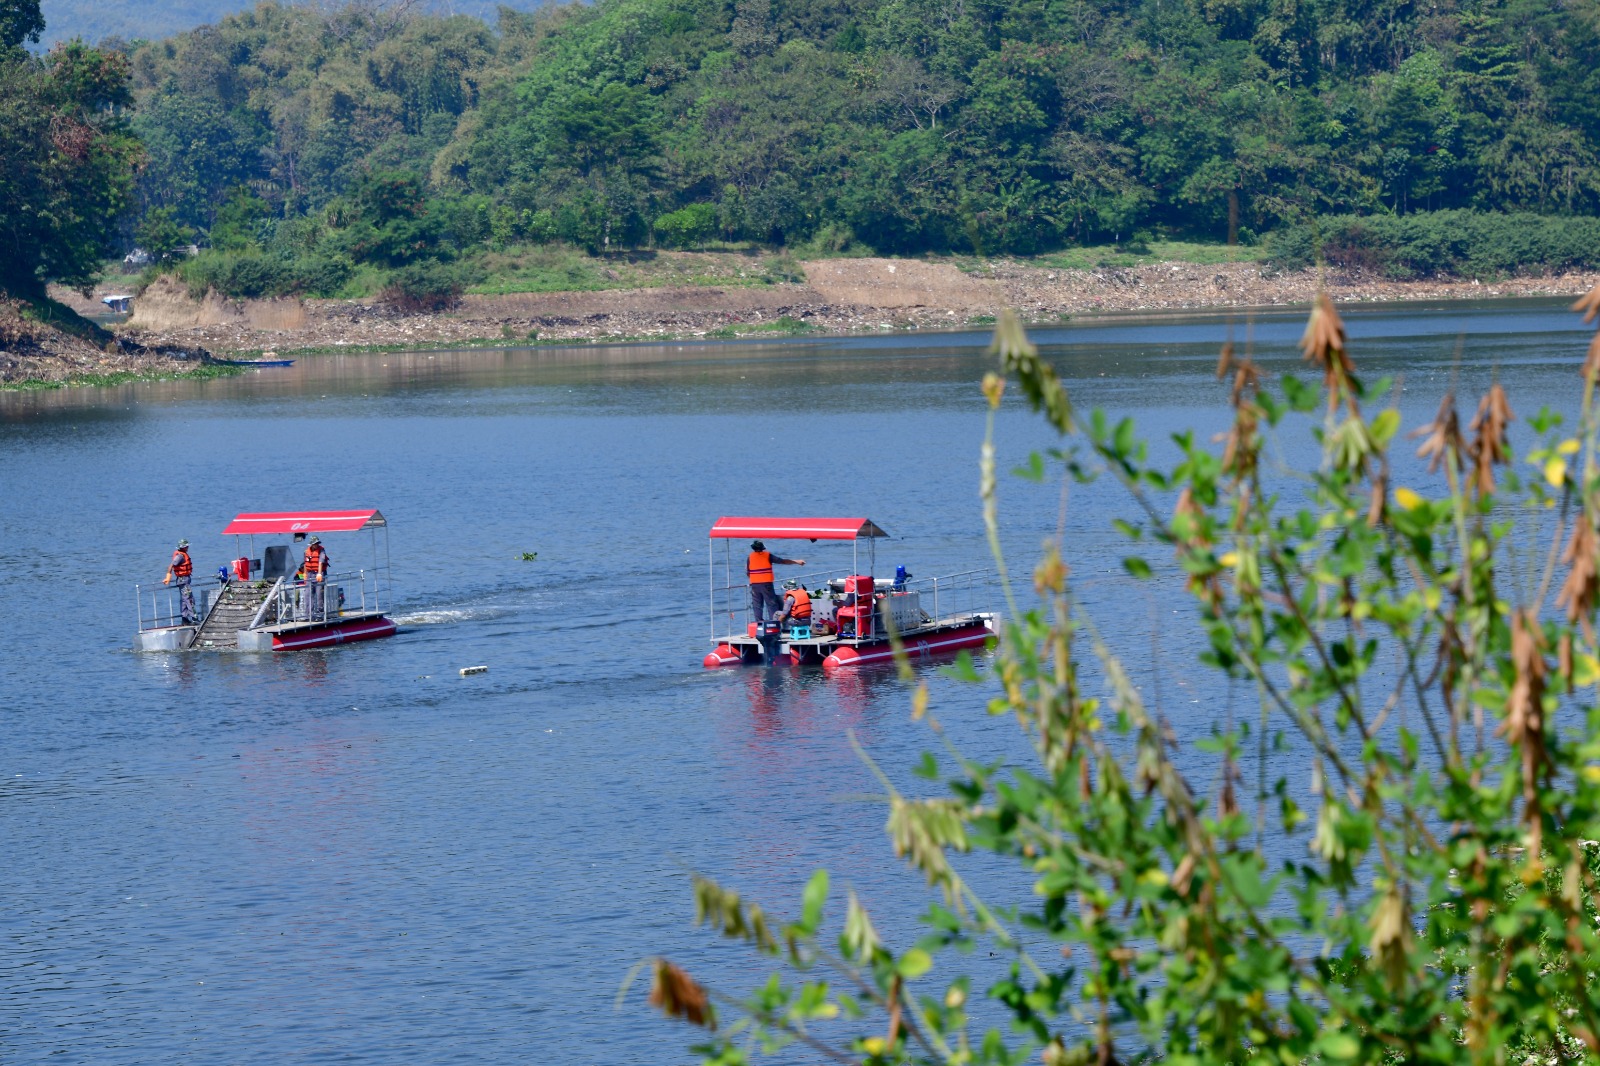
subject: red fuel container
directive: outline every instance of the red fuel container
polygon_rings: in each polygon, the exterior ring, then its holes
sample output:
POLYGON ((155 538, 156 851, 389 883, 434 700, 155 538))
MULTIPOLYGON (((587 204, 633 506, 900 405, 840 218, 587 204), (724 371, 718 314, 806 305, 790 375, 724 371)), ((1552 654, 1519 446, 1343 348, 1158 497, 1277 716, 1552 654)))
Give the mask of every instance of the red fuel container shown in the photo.
POLYGON ((247 557, 241 557, 233 561, 233 572, 236 579, 241 580, 249 580, 251 572, 251 560, 247 557))

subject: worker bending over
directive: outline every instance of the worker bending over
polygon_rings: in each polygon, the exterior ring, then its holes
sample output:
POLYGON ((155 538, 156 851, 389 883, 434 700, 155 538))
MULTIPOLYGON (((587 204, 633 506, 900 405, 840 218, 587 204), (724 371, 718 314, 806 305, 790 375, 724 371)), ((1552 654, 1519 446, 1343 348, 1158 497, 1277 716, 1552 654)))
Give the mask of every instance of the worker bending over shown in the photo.
POLYGON ((787 625, 793 627, 810 627, 813 609, 810 594, 797 580, 791 579, 784 583, 785 594, 782 612, 778 618, 780 626, 787 625))
POLYGON ((765 621, 769 605, 775 620, 783 610, 783 603, 774 590, 774 565, 804 565, 805 560, 794 560, 775 556, 766 550, 763 541, 757 540, 751 543, 751 551, 747 561, 747 572, 753 612, 757 623, 765 621))

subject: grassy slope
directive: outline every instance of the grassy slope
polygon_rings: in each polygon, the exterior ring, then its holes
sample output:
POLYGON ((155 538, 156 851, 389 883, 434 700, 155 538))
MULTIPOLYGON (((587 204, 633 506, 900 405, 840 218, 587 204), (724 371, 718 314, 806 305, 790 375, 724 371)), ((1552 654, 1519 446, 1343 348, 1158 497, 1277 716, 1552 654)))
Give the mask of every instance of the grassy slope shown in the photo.
MULTIPOLYGON (((644 288, 713 286, 729 288, 804 281, 798 253, 727 246, 718 249, 692 252, 634 250, 597 258, 571 246, 554 244, 524 246, 483 253, 465 264, 478 279, 465 290, 472 294, 503 295, 526 293, 581 292, 644 288)), ((1006 257, 1012 261, 1039 268, 1088 270, 1166 262, 1206 264, 1260 260, 1265 253, 1261 248, 1155 241, 1144 252, 1109 246, 1075 248, 1033 257, 1006 257)), ((360 269, 337 295, 346 299, 372 299, 387 285, 387 272, 373 266, 360 269)), ((943 257, 968 273, 985 273, 988 262, 974 256, 943 257)))

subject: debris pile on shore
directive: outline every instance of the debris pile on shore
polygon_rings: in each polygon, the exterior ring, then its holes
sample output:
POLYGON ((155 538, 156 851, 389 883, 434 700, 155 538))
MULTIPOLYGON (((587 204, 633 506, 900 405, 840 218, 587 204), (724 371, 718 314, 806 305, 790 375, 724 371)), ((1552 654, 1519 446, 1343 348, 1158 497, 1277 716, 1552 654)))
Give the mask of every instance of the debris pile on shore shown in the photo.
POLYGON ((188 299, 173 290, 161 292, 162 312, 142 328, 138 314, 123 333, 142 342, 236 352, 269 349, 335 349, 347 346, 447 346, 454 343, 722 337, 810 331, 844 333, 910 328, 951 329, 982 322, 1006 306, 1037 322, 1090 313, 1260 307, 1308 303, 1322 287, 1339 303, 1579 294, 1594 286, 1600 277, 1588 275, 1509 279, 1492 283, 1464 280, 1400 281, 1339 272, 1270 274, 1257 263, 1172 263, 1073 271, 1002 259, 970 274, 947 262, 877 259, 834 259, 805 264, 807 283, 720 288, 703 286, 464 297, 453 310, 407 315, 377 301, 308 300, 289 308, 284 301, 196 301, 193 315, 174 305, 188 299))

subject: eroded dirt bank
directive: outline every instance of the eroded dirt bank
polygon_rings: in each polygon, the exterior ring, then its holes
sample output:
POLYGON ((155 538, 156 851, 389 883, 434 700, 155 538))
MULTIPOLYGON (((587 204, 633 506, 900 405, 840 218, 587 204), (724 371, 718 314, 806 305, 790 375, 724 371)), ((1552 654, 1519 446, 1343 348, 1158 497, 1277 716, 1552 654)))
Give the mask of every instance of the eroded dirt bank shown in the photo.
POLYGON ((208 353, 198 348, 193 341, 144 343, 137 339, 100 334, 104 341, 97 345, 93 341, 22 315, 19 304, 0 298, 0 385, 29 381, 55 383, 77 380, 101 380, 129 375, 170 374, 192 371, 208 362, 208 353))
MULTIPOLYGON (((804 263, 806 282, 736 288, 684 287, 464 297, 456 309, 438 314, 402 314, 376 301, 259 301, 193 300, 175 283, 159 282, 136 301, 134 317, 118 330, 140 344, 206 348, 218 353, 385 344, 427 345, 480 340, 498 341, 676 337, 757 333, 782 319, 821 331, 845 332, 894 328, 955 328, 1009 306, 1033 321, 1055 321, 1064 315, 1302 304, 1314 297, 1320 282, 1315 272, 1268 275, 1254 262, 1206 266, 1176 263, 1088 271, 1051 269, 1007 260, 993 261, 982 275, 968 274, 949 263, 880 259, 839 259, 804 263)), ((1516 296, 1578 295, 1600 283, 1600 275, 1578 274, 1480 284, 1472 280, 1404 282, 1334 273, 1320 281, 1340 303, 1516 296)))

